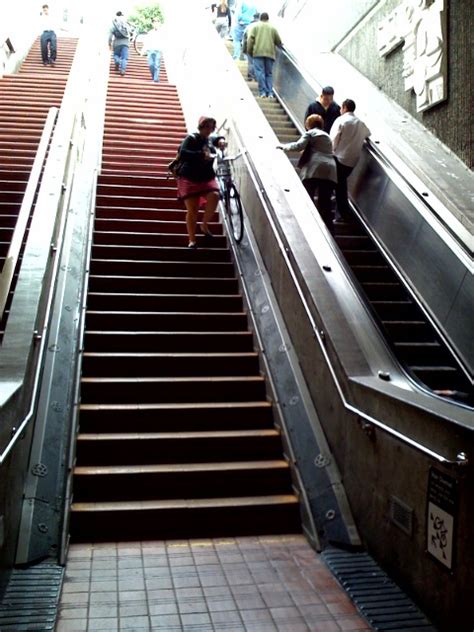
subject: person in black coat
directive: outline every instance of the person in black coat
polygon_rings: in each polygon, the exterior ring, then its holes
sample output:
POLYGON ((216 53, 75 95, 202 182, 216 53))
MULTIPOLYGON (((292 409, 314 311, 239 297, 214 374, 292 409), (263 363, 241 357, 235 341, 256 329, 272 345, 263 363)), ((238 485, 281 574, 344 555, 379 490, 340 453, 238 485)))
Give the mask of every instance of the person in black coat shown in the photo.
POLYGON ((327 86, 322 89, 322 93, 316 101, 310 103, 305 114, 305 121, 311 114, 318 114, 323 118, 324 124, 324 132, 329 133, 333 123, 341 114, 340 107, 334 100, 334 90, 331 86, 327 86))

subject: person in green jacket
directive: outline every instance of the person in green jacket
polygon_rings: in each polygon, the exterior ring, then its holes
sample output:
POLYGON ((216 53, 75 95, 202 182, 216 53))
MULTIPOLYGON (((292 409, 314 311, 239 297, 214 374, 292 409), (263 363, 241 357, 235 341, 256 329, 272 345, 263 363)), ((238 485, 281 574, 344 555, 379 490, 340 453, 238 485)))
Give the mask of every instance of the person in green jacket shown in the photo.
POLYGON ((251 30, 248 37, 247 48, 247 53, 253 57, 255 74, 258 84, 259 92, 259 96, 263 98, 273 98, 273 83, 272 72, 273 66, 276 56, 276 47, 282 47, 282 42, 277 29, 268 22, 269 18, 268 13, 262 12, 260 16, 260 20, 251 30))

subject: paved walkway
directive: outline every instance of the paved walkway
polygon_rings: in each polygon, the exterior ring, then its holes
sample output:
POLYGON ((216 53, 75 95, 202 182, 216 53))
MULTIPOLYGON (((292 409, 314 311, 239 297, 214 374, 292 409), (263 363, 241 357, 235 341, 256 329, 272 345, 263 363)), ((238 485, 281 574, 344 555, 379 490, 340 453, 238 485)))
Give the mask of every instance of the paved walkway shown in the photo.
POLYGON ((56 632, 107 630, 186 632, 333 632, 371 630, 370 626, 358 615, 355 608, 320 558, 309 546, 302 535, 203 540, 72 545, 69 554, 56 632))

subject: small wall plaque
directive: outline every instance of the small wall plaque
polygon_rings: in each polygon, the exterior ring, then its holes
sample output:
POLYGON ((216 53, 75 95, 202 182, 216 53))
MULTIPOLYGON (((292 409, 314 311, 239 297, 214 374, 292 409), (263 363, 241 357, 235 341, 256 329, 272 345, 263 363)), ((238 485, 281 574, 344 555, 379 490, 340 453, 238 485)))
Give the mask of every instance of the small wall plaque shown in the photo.
POLYGON ((458 484, 456 479, 434 468, 430 468, 428 486, 427 521, 426 533, 427 541, 427 552, 448 569, 452 571, 454 554, 453 546, 457 515, 458 499, 458 484))

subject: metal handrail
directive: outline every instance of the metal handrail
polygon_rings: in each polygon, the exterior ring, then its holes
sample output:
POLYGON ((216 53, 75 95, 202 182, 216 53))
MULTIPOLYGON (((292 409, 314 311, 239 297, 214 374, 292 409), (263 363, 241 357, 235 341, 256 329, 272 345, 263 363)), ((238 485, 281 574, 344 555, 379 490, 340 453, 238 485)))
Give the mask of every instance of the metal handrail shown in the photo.
POLYGON ((270 212, 270 219, 274 234, 299 296, 311 326, 313 334, 319 345, 344 408, 360 417, 368 424, 376 427, 400 441, 423 453, 446 467, 465 467, 470 464, 467 454, 461 451, 457 454, 455 459, 451 459, 442 455, 373 417, 352 404, 347 400, 326 348, 322 333, 318 327, 305 296, 296 273, 289 256, 289 249, 284 242, 284 236, 278 228, 278 222, 273 213, 271 203, 266 193, 255 166, 247 151, 247 157, 252 175, 256 179, 257 192, 263 199, 264 204, 270 212))
MULTIPOLYGON (((26 415, 18 427, 12 429, 12 436, 8 444, 0 455, 0 467, 2 466, 11 451, 23 433, 35 414, 39 392, 43 362, 42 361, 48 339, 47 331, 53 305, 53 299, 55 291, 55 282, 59 268, 60 258, 58 255, 53 262, 51 276, 43 321, 43 332, 36 331, 34 337, 35 342, 40 341, 40 347, 38 353, 35 369, 29 409, 26 415)), ((59 229, 57 235, 56 243, 62 243, 62 239, 66 223, 66 213, 62 213, 59 229)))
POLYGON ((0 277, 0 321, 3 317, 5 308, 11 288, 14 275, 20 254, 32 207, 34 202, 34 198, 38 185, 41 176, 41 172, 46 155, 53 130, 59 110, 57 107, 51 107, 48 112, 38 147, 23 198, 10 245, 8 251, 0 277))

